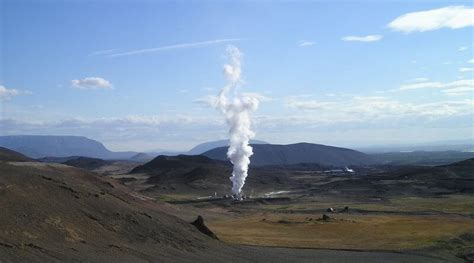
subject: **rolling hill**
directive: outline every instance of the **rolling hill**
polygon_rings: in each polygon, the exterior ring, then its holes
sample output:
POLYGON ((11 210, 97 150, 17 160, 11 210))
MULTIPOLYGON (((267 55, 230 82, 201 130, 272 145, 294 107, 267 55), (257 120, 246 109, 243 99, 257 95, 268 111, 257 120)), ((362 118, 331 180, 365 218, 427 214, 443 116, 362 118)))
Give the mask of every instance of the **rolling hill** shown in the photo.
MULTIPOLYGON (((251 158, 251 165, 254 166, 279 165, 288 165, 304 163, 314 163, 322 165, 331 166, 366 165, 375 163, 373 159, 368 155, 354 150, 330 146, 306 143, 299 143, 295 144, 284 145, 264 144, 260 144, 252 145, 254 154, 251 158)), ((218 160, 227 160, 227 147, 219 147, 203 153, 202 155, 218 160)))
MULTIPOLYGON (((229 178, 232 171, 232 167, 230 163, 226 161, 214 160, 202 155, 179 155, 177 156, 159 156, 147 163, 136 167, 129 173, 134 174, 146 174, 150 176, 146 183, 155 186, 149 190, 157 190, 167 192, 197 192, 210 194, 217 190, 219 194, 229 194, 231 185, 229 178)), ((264 169, 254 168, 249 171, 249 175, 245 189, 247 192, 255 191, 269 190, 285 184, 288 180, 286 171, 276 173, 271 169, 264 169)))

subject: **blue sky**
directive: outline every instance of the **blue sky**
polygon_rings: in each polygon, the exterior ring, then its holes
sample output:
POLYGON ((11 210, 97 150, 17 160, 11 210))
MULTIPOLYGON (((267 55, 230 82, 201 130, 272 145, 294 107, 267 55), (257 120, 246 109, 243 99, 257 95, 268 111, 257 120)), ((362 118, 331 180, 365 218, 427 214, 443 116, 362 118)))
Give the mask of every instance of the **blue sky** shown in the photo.
POLYGON ((200 142, 226 138, 227 130, 223 117, 207 103, 226 84, 221 69, 227 61, 225 51, 228 45, 237 46, 244 54, 242 71, 245 83, 239 91, 253 94, 261 100, 260 107, 254 114, 254 127, 258 138, 274 143, 310 142, 346 146, 393 144, 445 140, 473 139, 473 87, 473 6, 471 1, 343 1, 260 2, 254 1, 177 1, 16 1, 2 0, 1 5, 0 134, 35 134, 82 135, 99 140, 113 150, 153 150, 158 149, 185 150, 200 142))

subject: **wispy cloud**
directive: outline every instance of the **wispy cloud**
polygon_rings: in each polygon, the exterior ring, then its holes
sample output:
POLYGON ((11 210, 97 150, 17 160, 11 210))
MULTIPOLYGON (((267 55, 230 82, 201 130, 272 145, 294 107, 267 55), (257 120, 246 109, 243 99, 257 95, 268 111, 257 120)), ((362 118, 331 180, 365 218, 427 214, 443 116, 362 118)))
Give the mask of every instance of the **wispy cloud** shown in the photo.
POLYGON ((28 90, 20 90, 16 89, 8 88, 2 85, 0 85, 0 100, 7 100, 15 96, 22 95, 30 95, 34 94, 30 91, 28 90))
POLYGON ((474 59, 471 59, 467 62, 473 64, 474 64, 474 59))
POLYGON ((96 56, 109 54, 115 52, 119 50, 120 49, 108 49, 106 50, 100 50, 89 53, 88 56, 96 56))
POLYGON ((302 110, 308 110, 323 109, 327 109, 329 106, 334 105, 334 102, 324 102, 316 100, 300 100, 294 97, 291 97, 287 99, 286 104, 287 107, 294 108, 302 110))
POLYGON ((458 69, 460 70, 458 71, 463 72, 469 72, 474 71, 474 68, 463 67, 458 69))
POLYGON ((333 101, 297 100, 293 99, 288 106, 303 110, 318 112, 312 116, 318 116, 319 121, 323 123, 328 123, 333 122, 337 123, 352 122, 360 123, 387 120, 396 120, 408 118, 414 119, 421 118, 425 118, 429 119, 456 116, 469 115, 474 105, 474 100, 470 99, 456 100, 450 100, 426 103, 414 103, 404 102, 381 96, 353 96, 352 98, 344 100, 333 101))
POLYGON ((384 37, 381 35, 369 35, 365 36, 346 36, 341 39, 344 41, 350 41, 367 42, 372 42, 381 40, 384 37))
POLYGON ((425 89, 440 89, 444 94, 449 95, 466 95, 474 89, 474 79, 466 79, 464 80, 460 80, 449 82, 425 82, 409 84, 404 85, 400 86, 399 90, 404 91, 410 90, 425 89))
POLYGON ((398 17, 389 23, 387 26, 393 30, 406 33, 431 31, 443 28, 457 29, 474 25, 474 9, 463 6, 450 6, 442 8, 424 11, 408 13, 398 17))
POLYGON ((228 39, 218 39, 199 42, 185 43, 178 44, 158 47, 152 48, 135 50, 121 53, 116 53, 108 55, 108 57, 116 57, 134 55, 163 51, 179 49, 183 49, 200 47, 212 45, 222 43, 240 41, 245 39, 237 38, 230 38, 228 39))
POLYGON ((103 78, 99 77, 88 77, 81 79, 77 79, 71 80, 71 85, 73 88, 86 90, 95 89, 112 89, 112 84, 107 80, 103 78))
POLYGON ((463 46, 459 47, 457 51, 461 52, 464 51, 468 50, 468 47, 466 46, 463 46))
POLYGON ((418 78, 411 79, 410 82, 425 82, 429 80, 428 78, 422 77, 416 77, 418 78))
POLYGON ((0 100, 7 99, 11 98, 11 97, 19 95, 21 93, 18 90, 14 89, 9 89, 2 85, 0 85, 0 100))
POLYGON ((465 95, 474 94, 474 86, 462 86, 460 87, 453 88, 442 90, 441 93, 442 91, 445 95, 452 96, 460 96, 465 95))
POLYGON ((298 44, 298 46, 303 47, 307 47, 312 46, 316 43, 315 42, 309 41, 300 41, 298 44))

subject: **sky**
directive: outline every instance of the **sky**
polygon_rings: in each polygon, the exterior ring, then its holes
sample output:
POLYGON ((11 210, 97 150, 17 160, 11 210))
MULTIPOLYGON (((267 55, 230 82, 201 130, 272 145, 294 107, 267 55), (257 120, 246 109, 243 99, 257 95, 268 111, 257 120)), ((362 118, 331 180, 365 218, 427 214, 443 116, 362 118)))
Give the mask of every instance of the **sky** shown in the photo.
POLYGON ((241 92, 259 99, 261 105, 252 116, 257 139, 280 144, 308 142, 351 147, 404 144, 450 140, 474 140, 474 68, 473 41, 474 10, 472 1, 186 1, 45 1, 0 0, 0 134, 80 135, 101 141, 111 150, 153 151, 158 150, 186 150, 201 142, 228 138, 228 130, 223 117, 212 105, 212 101, 226 83, 222 68, 228 61, 225 50, 230 46, 237 47, 243 54, 241 92))

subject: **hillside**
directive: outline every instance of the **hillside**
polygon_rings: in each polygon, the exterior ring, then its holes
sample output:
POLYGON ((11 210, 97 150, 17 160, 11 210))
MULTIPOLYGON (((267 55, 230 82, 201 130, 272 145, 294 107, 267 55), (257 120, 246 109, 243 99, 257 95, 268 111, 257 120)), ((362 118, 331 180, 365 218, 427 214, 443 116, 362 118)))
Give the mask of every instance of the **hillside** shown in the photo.
POLYGON ((20 162, 35 161, 29 158, 24 155, 9 149, 2 147, 0 147, 0 161, 15 162, 20 162))
POLYGON ((82 156, 106 159, 127 159, 137 153, 133 152, 113 152, 109 150, 100 142, 80 136, 51 136, 29 135, 17 135, 15 136, 0 136, 0 146, 19 152, 31 158, 54 157, 82 156))
POLYGON ((2 260, 23 261, 127 261, 134 262, 146 260, 159 261, 170 257, 189 256, 201 249, 208 249, 216 245, 186 222, 167 214, 164 206, 147 200, 139 195, 131 192, 110 180, 98 178, 95 174, 65 166, 37 163, 37 165, 13 165, 6 163, 0 163, 0 188, 2 213, 0 215, 0 225, 9 231, 0 232, 0 253, 2 260))
MULTIPOLYGON (((254 154, 251 158, 251 165, 254 166, 277 165, 289 165, 303 163, 314 163, 329 166, 367 165, 374 163, 373 159, 369 156, 363 153, 349 149, 323 145, 306 143, 299 143, 295 144, 284 145, 260 144, 252 145, 254 154)), ((218 147, 220 148, 213 149, 202 154, 203 155, 216 160, 227 160, 227 147, 218 147)))

